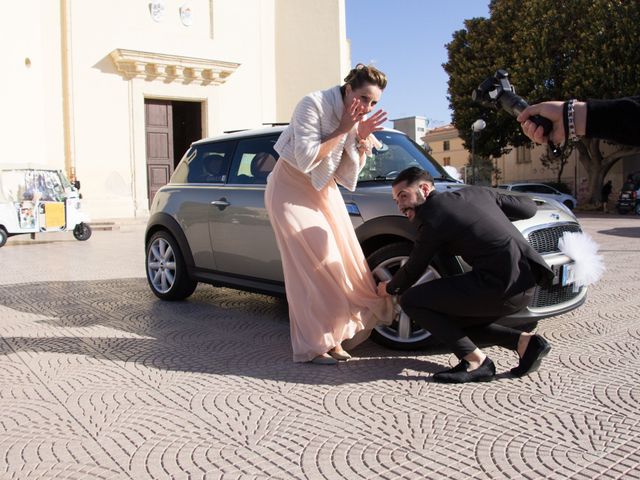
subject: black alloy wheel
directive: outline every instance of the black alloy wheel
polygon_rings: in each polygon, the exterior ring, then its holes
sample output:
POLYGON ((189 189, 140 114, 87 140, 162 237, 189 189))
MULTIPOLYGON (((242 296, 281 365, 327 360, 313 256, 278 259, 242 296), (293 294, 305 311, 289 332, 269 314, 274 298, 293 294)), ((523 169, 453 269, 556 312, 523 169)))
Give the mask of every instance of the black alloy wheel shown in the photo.
MULTIPOLYGON (((380 345, 399 350, 414 350, 434 345, 438 343, 432 338, 431 333, 421 327, 411 320, 407 314, 403 312, 399 305, 395 305, 395 312, 393 322, 387 326, 382 325, 375 328, 372 333, 371 339, 380 345)), ((412 244, 408 242, 397 242, 380 248, 368 256, 367 261, 377 281, 386 281, 391 279, 395 273, 408 259, 412 249, 412 244)), ((428 268, 421 278, 417 281, 415 285, 431 281, 449 275, 449 271, 454 269, 453 264, 446 269, 440 261, 435 261, 428 268)))

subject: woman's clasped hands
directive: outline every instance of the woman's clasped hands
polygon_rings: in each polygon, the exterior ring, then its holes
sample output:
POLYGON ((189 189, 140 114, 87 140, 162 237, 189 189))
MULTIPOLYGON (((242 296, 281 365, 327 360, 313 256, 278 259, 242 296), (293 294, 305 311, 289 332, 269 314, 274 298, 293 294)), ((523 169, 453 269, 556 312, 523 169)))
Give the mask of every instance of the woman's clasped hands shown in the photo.
POLYGON ((387 120, 387 113, 382 110, 378 110, 366 119, 367 109, 358 98, 354 98, 349 107, 344 110, 339 129, 343 132, 348 132, 357 124, 356 132, 357 142, 356 146, 360 153, 370 153, 373 146, 369 138, 372 133, 383 130, 382 126, 387 120))

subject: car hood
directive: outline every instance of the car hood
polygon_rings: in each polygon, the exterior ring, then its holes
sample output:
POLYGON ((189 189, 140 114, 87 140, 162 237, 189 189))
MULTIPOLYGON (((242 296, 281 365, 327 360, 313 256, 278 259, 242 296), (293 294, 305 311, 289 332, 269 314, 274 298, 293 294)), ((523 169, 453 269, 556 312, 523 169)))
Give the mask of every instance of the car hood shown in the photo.
MULTIPOLYGON (((397 216, 404 217, 399 211, 391 196, 391 184, 386 184, 361 185, 353 192, 343 191, 344 202, 355 204, 360 212, 363 222, 369 221, 374 218, 385 216, 397 216)), ((494 189, 500 193, 517 196, 527 196, 534 199, 538 207, 536 215, 529 219, 513 222, 522 231, 532 227, 557 223, 578 223, 576 217, 565 207, 558 202, 552 199, 538 197, 532 194, 528 194, 494 189)), ((465 187, 465 184, 449 183, 436 183, 436 190, 442 192, 454 189, 465 187)))
MULTIPOLYGON (((380 183, 374 183, 360 184, 353 193, 343 190, 343 197, 347 203, 354 203, 358 208, 364 221, 383 216, 396 216, 405 217, 399 211, 395 203, 392 198, 392 190, 390 182, 380 183)), ((460 188, 467 185, 463 184, 450 182, 438 182, 436 185, 436 191, 445 191, 460 188)))

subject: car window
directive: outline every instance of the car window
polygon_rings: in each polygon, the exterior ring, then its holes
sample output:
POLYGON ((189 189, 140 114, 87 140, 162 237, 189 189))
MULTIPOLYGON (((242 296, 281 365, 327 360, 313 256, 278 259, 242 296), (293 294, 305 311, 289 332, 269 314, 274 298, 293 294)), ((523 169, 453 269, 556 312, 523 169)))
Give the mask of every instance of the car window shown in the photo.
POLYGON ((205 143, 193 145, 187 152, 174 172, 169 183, 224 183, 227 178, 231 158, 236 144, 235 140, 220 142, 205 143))
POLYGON ((378 132, 374 135, 383 144, 380 149, 373 149, 372 155, 367 157, 365 165, 358 178, 358 182, 389 180, 393 179, 404 169, 414 166, 422 168, 431 174, 436 181, 443 180, 455 182, 440 165, 421 148, 405 135, 393 132, 378 132))
POLYGON ((245 139, 238 142, 231 166, 228 183, 237 184, 254 184, 262 185, 266 184, 267 177, 274 167, 278 156, 273 147, 279 137, 276 135, 245 139))
POLYGON ((529 191, 527 188, 527 186, 521 185, 514 185, 516 186, 512 186, 511 190, 514 191, 521 192, 525 192, 529 191))
POLYGON ((534 191, 538 193, 551 194, 557 194, 557 192, 553 189, 552 188, 545 185, 534 185, 536 186, 532 186, 536 189, 532 191, 534 191))
POLYGON ((527 186, 523 186, 523 190, 522 191, 533 193, 546 193, 542 191, 541 190, 538 185, 525 185, 527 186))

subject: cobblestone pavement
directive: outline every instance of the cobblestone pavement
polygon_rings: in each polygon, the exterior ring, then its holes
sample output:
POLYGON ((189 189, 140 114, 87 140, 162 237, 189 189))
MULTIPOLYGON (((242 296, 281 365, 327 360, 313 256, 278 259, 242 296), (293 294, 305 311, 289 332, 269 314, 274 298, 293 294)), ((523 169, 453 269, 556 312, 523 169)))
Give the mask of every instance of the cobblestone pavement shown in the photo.
POLYGON ((516 380, 503 373, 515 364, 515 355, 495 347, 488 350, 502 373, 496 382, 463 386, 441 385, 426 381, 433 372, 454 361, 448 354, 391 352, 369 342, 354 352, 358 357, 335 368, 291 363, 286 306, 283 300, 202 285, 187 302, 163 303, 152 295, 144 280, 142 224, 110 232, 97 231, 88 242, 75 242, 70 233, 12 238, 0 253, 0 478, 41 479, 196 478, 385 478, 477 478, 640 479, 640 327, 638 321, 640 274, 640 218, 596 215, 582 219, 583 227, 599 242, 608 268, 605 279, 591 289, 586 305, 574 312, 541 322, 539 329, 554 346, 539 372, 516 380))

